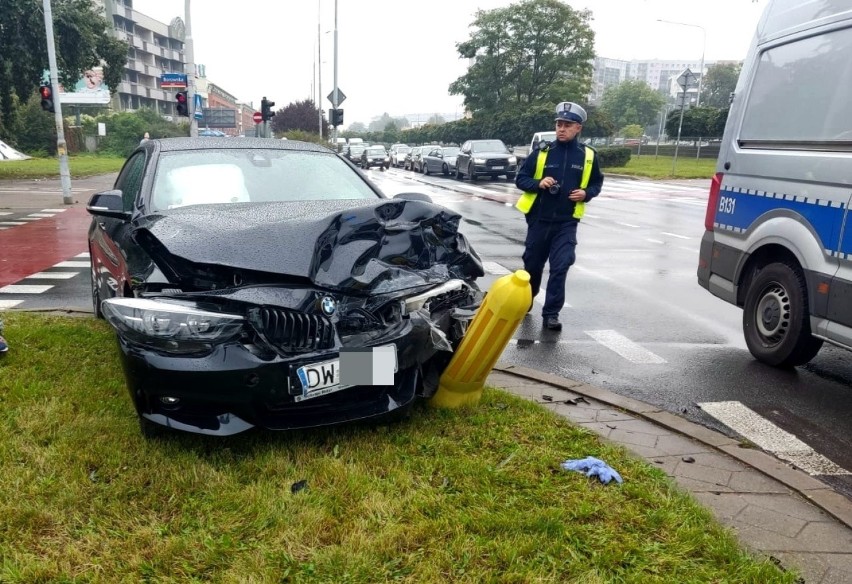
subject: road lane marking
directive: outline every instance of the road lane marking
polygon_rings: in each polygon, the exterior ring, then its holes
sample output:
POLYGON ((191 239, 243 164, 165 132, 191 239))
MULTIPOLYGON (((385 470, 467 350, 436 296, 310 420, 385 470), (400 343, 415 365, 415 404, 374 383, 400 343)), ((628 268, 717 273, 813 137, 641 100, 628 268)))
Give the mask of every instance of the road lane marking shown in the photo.
POLYGON ((90 256, 89 252, 84 252, 73 257, 77 258, 90 258, 90 256))
POLYGON ((29 216, 27 217, 41 218, 55 217, 55 213, 31 213, 27 215, 29 216))
POLYGON ((63 261, 53 266, 53 267, 72 268, 84 268, 90 266, 90 262, 78 261, 63 261))
POLYGON ((0 216, 6 216, 14 214, 11 212, 0 212, 0 216))
POLYGON ((67 209, 42 209, 41 212, 46 213, 58 213, 63 212, 67 209))
POLYGON ((638 228, 641 226, 622 222, 620 222, 616 221, 615 223, 619 225, 620 225, 633 228, 638 228))
POLYGON ((25 277, 25 279, 55 279, 66 280, 77 276, 80 272, 38 272, 25 277))
POLYGON ((19 285, 14 284, 0 287, 0 293, 23 294, 40 294, 54 287, 51 285, 19 285))
POLYGON ((23 302, 23 300, 0 300, 0 310, 3 310, 15 307, 23 302))
POLYGON ((666 363, 666 360, 651 352, 617 332, 612 330, 598 330, 596 331, 584 331, 585 334, 591 337, 601 344, 630 361, 639 364, 659 364, 666 363))
POLYGON ((646 241, 653 243, 660 244, 665 244, 665 242, 663 241, 650 238, 646 238, 646 241))
POLYGON ((23 221, 3 221, 5 222, 0 222, 0 225, 7 226, 18 226, 27 224, 27 222, 23 221))
POLYGON ((512 273, 512 272, 500 264, 496 262, 490 261, 483 261, 482 264, 485 272, 489 274, 503 276, 512 273))
POLYGON ((687 240, 691 238, 690 237, 676 234, 668 232, 660 232, 664 235, 667 235, 673 237, 687 240))
POLYGON ((779 458, 790 462, 810 475, 848 475, 852 474, 825 457, 819 454, 795 436, 772 423, 738 401, 697 403, 704 411, 762 449, 772 453, 779 458))

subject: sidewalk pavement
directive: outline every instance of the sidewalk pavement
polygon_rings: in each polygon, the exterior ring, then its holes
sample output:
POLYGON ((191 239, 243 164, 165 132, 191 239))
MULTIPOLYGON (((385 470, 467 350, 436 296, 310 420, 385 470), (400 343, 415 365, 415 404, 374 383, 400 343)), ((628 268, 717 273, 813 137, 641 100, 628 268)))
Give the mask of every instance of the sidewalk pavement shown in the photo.
POLYGON ((736 440, 645 403, 576 381, 522 367, 498 364, 487 380, 487 384, 531 400, 614 443, 618 444, 663 471, 710 510, 721 523, 731 529, 746 548, 767 556, 782 568, 797 570, 807 584, 852 584, 852 502, 823 483, 764 452, 744 445, 736 440))

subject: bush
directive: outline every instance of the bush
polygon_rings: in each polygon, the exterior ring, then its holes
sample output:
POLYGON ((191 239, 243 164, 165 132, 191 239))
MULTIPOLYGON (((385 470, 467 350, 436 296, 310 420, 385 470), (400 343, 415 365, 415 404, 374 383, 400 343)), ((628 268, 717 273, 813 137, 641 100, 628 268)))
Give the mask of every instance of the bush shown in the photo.
POLYGON ((599 158, 599 164, 601 168, 610 167, 623 167, 630 161, 631 155, 631 149, 624 147, 606 147, 597 149, 597 155, 599 158))

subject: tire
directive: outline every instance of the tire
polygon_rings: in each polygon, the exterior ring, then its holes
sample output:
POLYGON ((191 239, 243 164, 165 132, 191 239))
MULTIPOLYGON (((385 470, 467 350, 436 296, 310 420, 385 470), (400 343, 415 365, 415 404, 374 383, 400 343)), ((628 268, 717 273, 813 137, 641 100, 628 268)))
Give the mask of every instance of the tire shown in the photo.
POLYGON ((507 182, 511 182, 515 180, 516 176, 516 174, 514 173, 510 173, 506 175, 507 182))
POLYGON ((464 178, 464 176, 458 167, 457 166, 455 173, 455 178, 458 180, 463 180, 464 178))
POLYGON ((442 173, 444 176, 448 176, 449 174, 449 168, 447 164, 445 162, 442 166, 442 173))
POLYGON ((427 164, 424 163, 423 168, 423 173, 428 176, 429 174, 430 176, 430 172, 427 164))
POLYGON ((471 181, 473 182, 477 181, 477 176, 471 165, 471 166, 468 167, 468 173, 471 181))
POLYGON ((801 269, 795 264, 784 262, 776 262, 759 269, 752 273, 747 287, 743 312, 743 327, 746 344, 754 357, 761 362, 777 367, 788 368, 807 363, 816 356, 824 341, 811 335, 807 286, 801 269))

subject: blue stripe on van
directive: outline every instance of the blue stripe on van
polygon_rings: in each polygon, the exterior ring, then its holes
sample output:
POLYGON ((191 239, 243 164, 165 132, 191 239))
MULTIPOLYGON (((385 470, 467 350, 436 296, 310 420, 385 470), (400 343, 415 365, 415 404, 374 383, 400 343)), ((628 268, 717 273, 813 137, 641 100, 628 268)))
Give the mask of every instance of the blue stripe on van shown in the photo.
POLYGON ((819 238, 823 249, 833 254, 839 251, 843 253, 852 253, 852 238, 845 238, 842 249, 838 250, 838 245, 840 229, 845 211, 845 203, 836 204, 823 200, 800 197, 777 193, 768 193, 746 189, 721 189, 715 221, 723 228, 737 232, 745 231, 760 217, 766 213, 782 209, 786 209, 800 216, 802 221, 811 225, 819 238))

